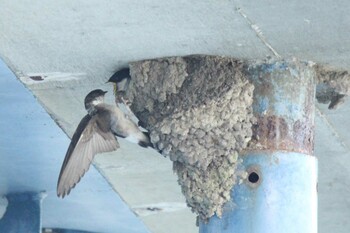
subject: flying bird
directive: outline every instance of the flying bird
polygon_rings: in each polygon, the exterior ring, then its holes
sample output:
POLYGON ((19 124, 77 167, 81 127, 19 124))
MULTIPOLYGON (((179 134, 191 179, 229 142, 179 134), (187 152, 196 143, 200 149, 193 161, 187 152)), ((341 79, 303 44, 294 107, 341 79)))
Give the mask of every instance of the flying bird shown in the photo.
POLYGON ((115 151, 119 148, 119 144, 115 136, 124 138, 143 147, 154 147, 150 141, 149 134, 140 130, 137 125, 116 106, 111 105, 104 103, 104 97, 107 92, 100 89, 92 90, 84 99, 85 108, 88 113, 80 122, 73 136, 70 144, 66 153, 64 161, 62 165, 57 184, 57 196, 64 198, 64 196, 69 194, 71 190, 77 184, 88 169, 95 155, 99 153, 115 151))

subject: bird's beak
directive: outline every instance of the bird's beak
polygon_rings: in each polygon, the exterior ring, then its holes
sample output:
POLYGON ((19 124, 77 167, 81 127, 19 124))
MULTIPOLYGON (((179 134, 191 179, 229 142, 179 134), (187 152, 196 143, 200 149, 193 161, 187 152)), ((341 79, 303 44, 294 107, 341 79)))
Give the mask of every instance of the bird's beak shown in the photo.
POLYGON ((113 93, 116 97, 118 91, 118 87, 116 83, 113 83, 113 93))
POLYGON ((104 95, 105 94, 109 91, 104 91, 104 95))

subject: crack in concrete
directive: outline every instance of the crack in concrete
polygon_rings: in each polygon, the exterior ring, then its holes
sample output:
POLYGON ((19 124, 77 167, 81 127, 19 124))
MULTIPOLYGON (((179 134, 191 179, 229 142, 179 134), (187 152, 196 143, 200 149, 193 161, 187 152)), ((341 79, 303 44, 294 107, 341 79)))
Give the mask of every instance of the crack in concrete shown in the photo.
POLYGON ((240 7, 236 7, 235 9, 248 23, 252 29, 256 34, 257 36, 266 47, 278 58, 281 58, 281 56, 271 45, 267 40, 263 34, 261 30, 258 26, 259 25, 254 24, 254 23, 240 7))
POLYGON ((332 133, 337 139, 340 144, 345 150, 349 151, 350 149, 350 147, 343 141, 341 136, 339 134, 335 128, 328 119, 326 115, 317 107, 315 107, 315 111, 317 115, 321 118, 330 129, 330 130, 332 133))

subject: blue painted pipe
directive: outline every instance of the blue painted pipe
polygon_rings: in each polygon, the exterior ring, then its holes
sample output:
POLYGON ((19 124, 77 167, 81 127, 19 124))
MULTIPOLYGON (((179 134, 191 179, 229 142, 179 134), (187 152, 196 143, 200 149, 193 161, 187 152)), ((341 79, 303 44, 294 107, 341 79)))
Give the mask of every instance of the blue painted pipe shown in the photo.
POLYGON ((231 200, 225 204, 221 218, 215 215, 209 219, 208 224, 200 220, 199 227, 199 233, 317 233, 317 159, 313 155, 315 85, 313 68, 309 64, 295 60, 291 61, 280 61, 268 63, 249 63, 243 72, 255 87, 253 101, 253 112, 257 119, 257 124, 253 126, 253 138, 249 147, 241 155, 242 161, 237 170, 247 171, 248 176, 243 183, 235 185, 231 191, 231 200))
POLYGON ((6 196, 8 201, 8 205, 6 211, 4 215, 0 221, 0 233, 41 233, 41 201, 44 196, 40 193, 14 193, 6 196))
POLYGON ((317 161, 315 157, 303 154, 292 152, 287 152, 265 153, 261 153, 252 153, 245 155, 243 164, 241 164, 241 169, 256 173, 259 177, 258 183, 251 183, 248 179, 241 184, 234 187, 231 192, 232 200, 225 204, 223 216, 219 219, 216 215, 210 219, 208 224, 200 222, 200 233, 317 233, 317 161))

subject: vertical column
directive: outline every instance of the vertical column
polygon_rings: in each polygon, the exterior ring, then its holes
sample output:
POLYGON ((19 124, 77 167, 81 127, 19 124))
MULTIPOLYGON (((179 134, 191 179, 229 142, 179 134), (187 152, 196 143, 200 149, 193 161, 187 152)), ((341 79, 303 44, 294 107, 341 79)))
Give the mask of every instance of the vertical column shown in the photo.
POLYGON ((6 196, 8 201, 8 205, 5 213, 2 219, 0 219, 0 232, 13 233, 41 233, 41 200, 43 199, 43 195, 40 193, 14 193, 6 196))
POLYGON ((257 124, 253 126, 253 137, 249 146, 240 156, 243 161, 238 168, 247 172, 247 178, 240 184, 236 184, 231 191, 231 200, 225 204, 221 219, 215 215, 209 219, 208 223, 200 222, 200 233, 281 233, 317 233, 317 160, 313 155, 314 111, 315 88, 313 68, 309 64, 296 61, 280 61, 268 63, 253 63, 245 66, 245 74, 255 85, 253 107, 254 114, 257 119, 257 124))

